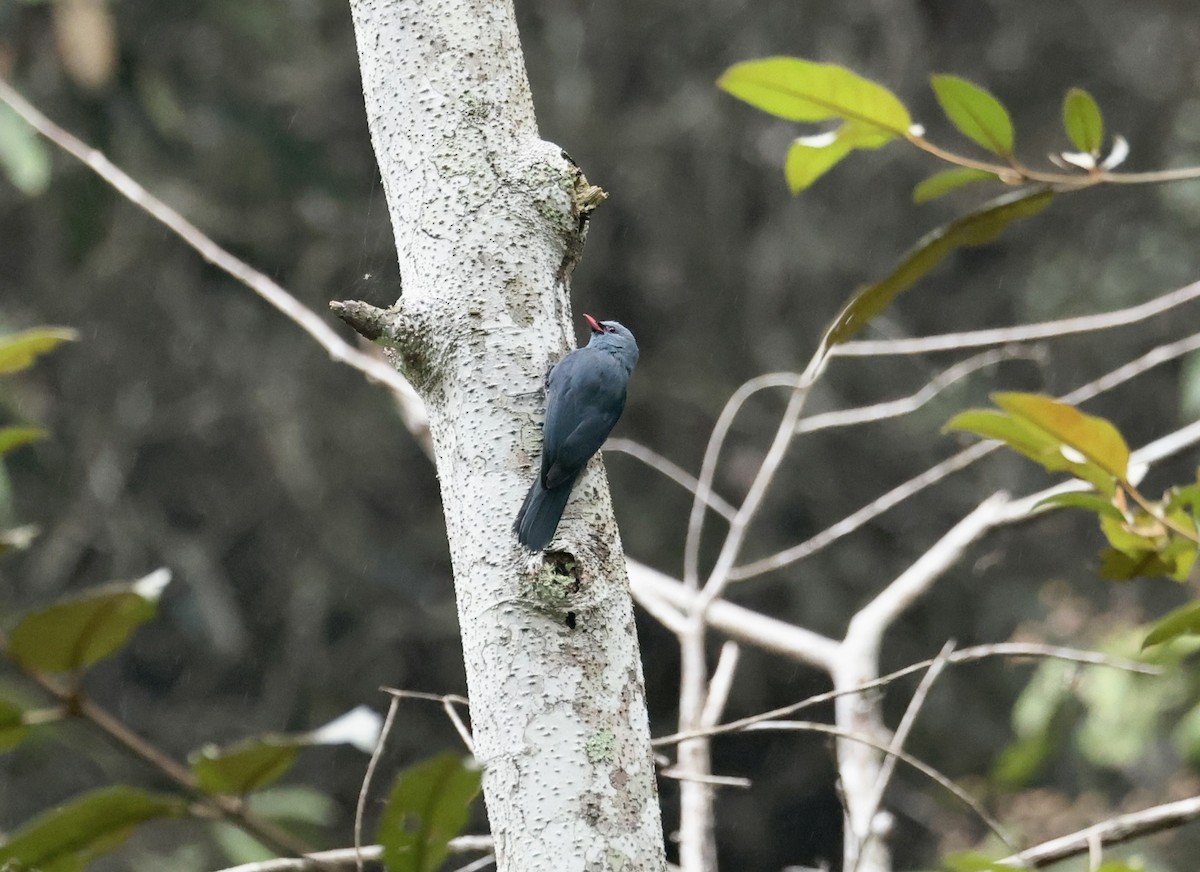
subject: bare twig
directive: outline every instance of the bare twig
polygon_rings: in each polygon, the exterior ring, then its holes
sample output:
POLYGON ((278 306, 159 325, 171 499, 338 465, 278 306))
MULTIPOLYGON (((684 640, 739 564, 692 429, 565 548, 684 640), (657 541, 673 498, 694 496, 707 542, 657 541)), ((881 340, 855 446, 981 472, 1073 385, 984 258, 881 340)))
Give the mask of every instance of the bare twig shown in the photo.
POLYGON ((922 354, 1051 339, 1082 333, 1105 330, 1130 325, 1169 311, 1200 297, 1200 282, 1195 282, 1141 304, 1110 312, 1005 328, 979 330, 910 339, 851 341, 834 348, 831 353, 835 356, 870 356, 922 354))
MULTIPOLYGON (((873 820, 881 806, 889 782, 894 772, 898 757, 895 752, 902 750, 931 688, 947 664, 954 649, 954 641, 946 643, 920 681, 893 736, 890 741, 873 791, 866 805, 867 810, 864 816, 867 820, 873 820)), ((855 870, 868 845, 877 830, 872 825, 862 834, 849 834, 860 839, 860 845, 855 854, 855 870)))
POLYGON ((365 815, 366 804, 374 774, 391 731, 401 698, 393 695, 379 736, 367 766, 356 804, 353 833, 357 870, 363 872, 364 860, 362 849, 362 828, 365 815))
POLYGON ((395 697, 432 701, 441 703, 449 719, 469 752, 474 753, 472 737, 454 707, 459 706, 467 707, 469 704, 467 698, 454 694, 438 694, 384 687, 383 691, 395 697))
POLYGON ((715 726, 719 722, 724 710, 733 684, 733 680, 740 654, 740 649, 736 642, 727 641, 722 647, 716 668, 710 681, 700 719, 700 726, 705 727, 715 726))
POLYGON ((351 365, 371 379, 387 386, 410 407, 419 400, 412 386, 384 360, 362 352, 343 340, 331 326, 270 278, 228 252, 181 215, 152 194, 98 150, 88 145, 52 121, 22 97, 4 80, 0 78, 0 99, 42 135, 86 165, 126 198, 173 232, 206 260, 252 290, 307 333, 324 348, 333 360, 351 365))
MULTIPOLYGON (((326 869, 354 869, 357 863, 356 850, 351 847, 311 853, 303 857, 265 860, 226 868, 219 872, 313 872, 326 869)), ((491 851, 494 844, 491 836, 470 835, 457 837, 449 842, 448 849, 452 854, 469 853, 477 851, 491 851)), ((362 858, 368 862, 380 862, 383 856, 383 849, 379 844, 362 847, 362 858)))
MULTIPOLYGON (((1087 665, 1108 667, 1136 673, 1154 675, 1163 673, 1161 667, 1097 653, 1035 643, 996 643, 956 650, 947 659, 948 664, 959 665, 997 657, 1020 659, 1055 659, 1087 665)), ((654 739, 652 743, 655 747, 668 746, 699 735, 716 736, 739 732, 754 724, 789 716, 799 711, 851 694, 859 694, 885 686, 909 675, 926 670, 934 664, 936 658, 915 663, 854 688, 824 692, 798 702, 692 733, 674 733, 654 739)))
MULTIPOLYGON (((699 482, 685 470, 655 451, 632 440, 623 438, 609 438, 602 447, 605 452, 613 451, 631 456, 674 481, 695 496, 699 490, 699 482)), ((721 497, 710 490, 704 496, 704 504, 727 520, 732 520, 736 511, 734 507, 721 497)))
POLYGON ((889 749, 886 744, 827 724, 808 721, 769 721, 748 726, 745 731, 790 731, 813 732, 834 736, 841 740, 862 743, 881 753, 893 755, 906 764, 920 772, 941 786, 974 812, 1005 846, 1015 851, 1015 846, 1001 826, 977 801, 951 780, 924 762, 903 751, 889 749))
POLYGON ((1044 356, 1028 348, 1015 346, 981 353, 958 363, 942 371, 915 393, 907 397, 862 407, 827 412, 801 418, 797 425, 796 432, 802 434, 830 428, 853 426, 897 417, 917 411, 950 386, 977 371, 1002 361, 1021 358, 1026 359, 1038 359, 1044 356))
POLYGON ((1023 865, 1033 868, 1041 868, 1071 857, 1088 853, 1094 839, 1104 846, 1126 842, 1200 819, 1200 795, 1163 804, 1136 812, 1120 815, 1080 831, 1048 841, 1005 858, 1000 863, 1010 865, 1023 865))

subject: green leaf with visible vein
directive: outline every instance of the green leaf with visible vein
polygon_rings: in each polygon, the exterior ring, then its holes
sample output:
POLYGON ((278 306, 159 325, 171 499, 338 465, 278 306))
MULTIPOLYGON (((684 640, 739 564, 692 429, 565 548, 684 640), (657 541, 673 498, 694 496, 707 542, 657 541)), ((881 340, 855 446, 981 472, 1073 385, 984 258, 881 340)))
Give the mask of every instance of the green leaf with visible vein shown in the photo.
POLYGON ((959 131, 989 151, 1004 157, 1012 156, 1014 145, 1014 130, 1009 112, 1000 101, 987 91, 963 78, 951 75, 935 75, 930 80, 936 96, 946 115, 959 131))
POLYGON ((956 167, 938 172, 919 183, 913 190, 913 201, 918 204, 938 198, 965 186, 981 182, 994 181, 999 178, 993 173, 971 168, 956 167))
POLYGON ((150 793, 130 787, 118 786, 90 792, 41 815, 12 833, 0 847, 0 868, 31 869, 40 872, 80 872, 94 859, 119 847, 138 825, 153 819, 183 817, 187 803, 181 798, 150 793))
POLYGON ((994 199, 982 208, 934 230, 924 236, 887 278, 860 289, 843 308, 827 332, 823 343, 827 348, 847 341, 873 318, 886 309, 897 296, 910 288, 948 255, 959 248, 983 245, 995 240, 1012 221, 1038 214, 1049 205, 1054 195, 1052 191, 1040 187, 1016 192, 994 199))
POLYGON ((1072 143, 1079 151, 1098 156, 1103 145, 1103 118, 1096 102, 1087 91, 1079 88, 1070 88, 1065 97, 1063 107, 1063 121, 1065 129, 1072 143))
POLYGON ((816 122, 835 118, 862 123, 894 136, 905 136, 912 123, 908 109, 890 90, 839 65, 818 63, 791 57, 772 57, 734 64, 718 80, 717 85, 732 95, 770 114, 792 121, 816 122))
POLYGON ((1067 446, 1074 449, 1115 478, 1122 480, 1127 479, 1130 450, 1119 430, 1106 419, 1085 414, 1072 406, 1049 397, 1036 394, 1013 392, 1000 392, 992 395, 992 400, 1006 411, 1040 428, 1067 446))

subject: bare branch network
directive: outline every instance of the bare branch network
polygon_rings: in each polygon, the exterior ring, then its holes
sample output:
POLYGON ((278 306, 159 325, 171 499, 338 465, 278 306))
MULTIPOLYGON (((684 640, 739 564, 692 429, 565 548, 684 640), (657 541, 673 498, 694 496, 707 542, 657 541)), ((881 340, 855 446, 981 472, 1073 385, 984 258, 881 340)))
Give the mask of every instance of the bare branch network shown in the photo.
MULTIPOLYGON (((664 773, 681 779, 680 858, 684 872, 703 872, 714 867, 713 789, 728 782, 711 771, 710 742, 714 737, 763 729, 820 731, 836 737, 846 816, 845 868, 864 872, 885 872, 891 868, 885 838, 891 824, 882 810, 886 788, 898 760, 919 769, 969 805, 1003 839, 1003 827, 949 780, 902 750, 927 694, 944 668, 989 657, 1058 658, 1098 666, 1146 671, 1147 667, 1094 654, 1044 646, 1007 643, 956 650, 948 645, 937 658, 879 676, 879 654, 884 632, 977 542, 995 529, 1033 517, 1045 496, 1079 484, 1062 485, 1018 498, 999 492, 986 498, 847 621, 844 637, 838 640, 725 601, 727 586, 788 566, 814 554, 989 454, 997 446, 984 442, 954 454, 801 543, 762 558, 740 563, 744 542, 794 438, 827 427, 851 426, 914 412, 951 384, 1003 359, 1038 359, 1042 352, 1026 343, 1125 327, 1179 309, 1200 297, 1198 282, 1132 307, 1100 314, 1020 326, 911 339, 850 342, 835 349, 832 357, 922 354, 999 346, 950 366, 909 396, 863 408, 803 416, 808 391, 831 360, 816 355, 803 374, 773 374, 752 379, 735 392, 716 421, 699 474, 694 476, 656 451, 628 440, 613 440, 608 447, 647 464, 693 494, 681 580, 629 560, 630 581, 637 601, 677 637, 681 651, 680 717, 677 731, 656 741, 658 747, 676 747, 677 757, 664 773), (739 645, 752 645, 827 672, 834 690, 773 711, 722 723, 723 711, 737 673, 739 645), (747 495, 739 503, 714 493, 714 478, 732 424, 750 396, 772 387, 790 390, 789 401, 747 495), (868 692, 918 671, 925 673, 897 730, 886 730, 876 697, 868 692), (714 566, 702 580, 699 556, 706 517, 711 510, 728 524, 714 566), (836 703, 836 725, 786 720, 800 710, 830 699, 836 703), (729 638, 710 673, 705 644, 710 627, 729 638)), ((348 364, 393 392, 406 426, 428 451, 428 417, 414 388, 382 359, 353 347, 278 284, 229 253, 97 151, 53 123, 1 80, 0 98, 43 135, 84 164, 209 261, 260 296, 325 348, 333 360, 348 364)), ((1033 868, 1200 818, 1200 798, 1191 798, 1115 818, 1042 845, 1012 852, 1004 863, 1033 868)), ((1063 400, 1082 403, 1200 347, 1200 332, 1161 345, 1064 395, 1063 400)), ((314 868, 347 868, 380 857, 377 845, 235 867, 238 872, 274 872, 314 868)), ((1200 422, 1166 434, 1133 453, 1141 471, 1200 442, 1200 422)), ((334 304, 334 311, 370 338, 372 332, 352 303, 334 304)), ((489 850, 487 837, 466 837, 453 843, 456 850, 489 850)), ((446 697, 438 697, 467 746, 471 738, 446 697)), ((420 695, 395 691, 392 714, 400 697, 420 695)))

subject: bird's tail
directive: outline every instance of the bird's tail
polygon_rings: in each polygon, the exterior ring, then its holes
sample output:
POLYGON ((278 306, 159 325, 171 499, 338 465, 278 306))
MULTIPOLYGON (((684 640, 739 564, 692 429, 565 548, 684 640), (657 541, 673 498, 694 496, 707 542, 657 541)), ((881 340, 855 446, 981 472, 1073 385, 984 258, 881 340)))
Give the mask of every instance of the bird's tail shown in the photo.
POLYGON ((535 552, 543 551, 550 542, 556 530, 574 485, 575 477, 552 489, 546 489, 542 484, 540 478, 534 481, 519 512, 514 526, 519 542, 526 547, 535 552))

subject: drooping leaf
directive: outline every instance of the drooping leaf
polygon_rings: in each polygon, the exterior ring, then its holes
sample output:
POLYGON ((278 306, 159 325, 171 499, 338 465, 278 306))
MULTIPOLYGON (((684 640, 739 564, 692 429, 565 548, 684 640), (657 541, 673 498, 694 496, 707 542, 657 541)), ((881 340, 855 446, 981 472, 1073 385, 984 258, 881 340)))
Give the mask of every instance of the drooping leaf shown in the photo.
POLYGON ((48 148, 31 127, 7 105, 0 105, 0 168, 15 187, 27 196, 35 196, 45 191, 50 182, 51 170, 50 154, 48 148))
POLYGON ((1121 512, 1111 500, 1097 494, 1078 491, 1073 491, 1051 495, 1038 502, 1034 508, 1048 507, 1055 508, 1069 507, 1080 508, 1092 512, 1101 517, 1108 517, 1121 522, 1124 518, 1121 512))
POLYGON ((29 667, 48 672, 64 672, 85 668, 110 655, 123 646, 138 627, 154 616, 161 591, 171 577, 169 571, 161 569, 136 582, 106 586, 59 602, 44 609, 26 614, 18 623, 10 636, 9 653, 13 658, 29 667))
POLYGON ((186 809, 185 801, 177 797, 150 793, 130 787, 118 786, 90 792, 41 815, 11 834, 0 847, 0 869, 10 862, 17 869, 36 869, 40 872, 79 872, 92 860, 117 848, 137 826, 150 820, 183 816, 186 809))
POLYGON ((818 63, 790 57, 771 57, 734 64, 719 78, 717 85, 732 95, 764 111, 787 120, 813 122, 838 118, 849 121, 856 121, 894 136, 904 136, 913 122, 907 108, 890 90, 839 65, 818 63))
POLYGON ((1171 568, 1153 551, 1135 551, 1127 552, 1114 548, 1108 548, 1102 552, 1099 572, 1102 577, 1115 581, 1126 581, 1135 578, 1160 576, 1169 574, 1171 568))
POLYGON ((1097 103, 1087 91, 1079 88, 1071 88, 1064 97, 1063 112, 1063 121, 1065 129, 1072 143, 1079 151, 1098 156, 1103 145, 1103 119, 1097 103))
POLYGON ((1117 428, 1105 419, 1084 414, 1073 406, 1039 394, 1011 392, 994 393, 992 399, 998 406, 1040 428, 1082 454, 1114 477, 1123 480, 1127 478, 1130 453, 1127 443, 1117 428))
POLYGON ((276 781, 291 769, 301 748, 309 744, 304 737, 272 735, 266 735, 222 747, 210 744, 189 755, 189 763, 201 788, 210 793, 244 795, 276 781))
POLYGON ((935 94, 944 112, 959 131, 989 151, 1004 157, 1011 156, 1014 146, 1014 130, 1009 112, 998 99, 987 91, 963 78, 945 74, 932 76, 931 83, 935 94))
POLYGON ((26 368, 32 364, 38 356, 52 350, 63 342, 78 340, 78 334, 75 330, 64 328, 43 328, 26 330, 0 338, 0 374, 6 374, 26 368))
POLYGON ((1038 214, 1050 204, 1055 194, 1046 188, 1034 188, 1020 191, 997 198, 982 208, 928 233, 910 251, 891 274, 879 282, 860 288, 843 308, 827 332, 823 343, 830 347, 847 341, 873 318, 886 309, 897 296, 910 288, 948 255, 959 248, 983 245, 995 240, 1012 221, 1038 214))
POLYGON ((21 708, 5 700, 0 700, 0 751, 6 751, 20 744, 28 733, 28 729, 23 720, 23 713, 21 708))
POLYGON ((480 788, 480 772, 473 762, 451 753, 445 753, 405 770, 397 779, 380 822, 378 840, 383 845, 385 862, 390 872, 435 872, 445 858, 449 841, 460 833, 467 822, 471 805, 480 788))
POLYGON ((39 440, 47 436, 46 431, 41 428, 29 426, 10 426, 8 427, 0 427, 0 455, 4 454, 39 440))
POLYGON ((785 176, 792 194, 797 194, 809 187, 842 159, 856 149, 877 149, 893 138, 890 134, 882 133, 876 128, 868 127, 856 122, 846 122, 835 131, 813 136, 796 138, 789 150, 785 164, 785 176))
POLYGON ((913 190, 913 202, 919 204, 938 198, 965 186, 981 182, 994 181, 999 178, 993 173, 972 168, 956 167, 938 172, 919 183, 913 190))
POLYGON ((1143 649, 1166 642, 1184 635, 1200 635, 1200 602, 1192 602, 1170 612, 1163 618, 1156 622, 1141 645, 1143 649))

